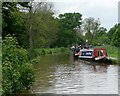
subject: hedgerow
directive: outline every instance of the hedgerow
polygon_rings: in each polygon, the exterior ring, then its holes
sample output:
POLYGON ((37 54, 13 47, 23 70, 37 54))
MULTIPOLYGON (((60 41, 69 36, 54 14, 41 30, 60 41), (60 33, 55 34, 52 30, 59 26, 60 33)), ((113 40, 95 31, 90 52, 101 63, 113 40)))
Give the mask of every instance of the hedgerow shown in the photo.
POLYGON ((29 89, 33 82, 34 82, 35 78, 35 74, 33 66, 33 64, 39 62, 39 56, 38 58, 33 60, 29 60, 29 57, 27 51, 18 45, 18 43, 16 39, 16 37, 11 37, 9 34, 2 42, 2 94, 12 94, 17 93, 23 90, 29 89))

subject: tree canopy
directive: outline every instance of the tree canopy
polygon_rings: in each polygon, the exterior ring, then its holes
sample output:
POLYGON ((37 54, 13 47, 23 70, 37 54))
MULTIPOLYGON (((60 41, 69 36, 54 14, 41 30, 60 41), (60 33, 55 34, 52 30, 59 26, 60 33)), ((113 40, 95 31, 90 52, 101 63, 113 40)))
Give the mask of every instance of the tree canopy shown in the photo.
POLYGON ((119 28, 118 27, 112 37, 111 45, 113 46, 120 47, 120 25, 119 28))
POLYGON ((95 20, 94 18, 90 17, 89 18, 85 18, 82 23, 82 25, 83 29, 82 27, 84 34, 85 32, 85 37, 87 41, 88 39, 88 44, 93 44, 93 42, 95 38, 95 37, 98 32, 100 26, 100 22, 99 19, 95 20))
MULTIPOLYGON (((75 45, 76 43, 78 38, 77 37, 77 31, 75 29, 78 27, 80 27, 82 19, 81 17, 83 16, 79 13, 66 13, 64 14, 60 14, 57 19, 58 19, 59 32, 57 34, 58 38, 56 43, 55 44, 55 45, 60 46, 65 46, 65 47, 74 43, 75 45)), ((79 40, 81 40, 80 38, 79 40)))
POLYGON ((82 15, 79 13, 67 13, 63 14, 60 14, 59 17, 59 22, 63 28, 64 25, 64 28, 68 29, 72 29, 78 27, 80 27, 82 18, 81 19, 82 15))
MULTIPOLYGON (((19 3, 16 2, 11 2, 13 3, 9 2, 3 2, 2 11, 2 31, 3 29, 2 35, 3 39, 7 34, 14 34, 16 36, 19 43, 19 44, 25 48, 28 48, 28 42, 29 42, 27 38, 28 38, 28 34, 27 31, 28 33, 27 24, 27 17, 25 12, 20 12, 18 7, 17 6, 19 3)), ((25 3, 20 3, 21 4, 24 6, 27 4, 25 3)))
POLYGON ((56 47, 62 47, 62 46, 66 47, 75 44, 83 45, 88 44, 96 45, 109 44, 116 46, 113 42, 115 41, 116 34, 118 34, 119 33, 115 31, 118 29, 118 24, 115 25, 108 31, 108 33, 106 28, 99 26, 101 25, 99 19, 94 19, 93 17, 85 18, 86 19, 82 20, 82 14, 73 12, 74 13, 67 13, 61 14, 56 18, 55 16, 54 18, 55 12, 53 9, 53 3, 43 2, 3 2, 2 11, 2 28, 3 30, 2 35, 3 39, 8 34, 15 34, 13 35, 17 38, 19 45, 23 47, 24 48, 47 48, 51 46, 56 47), (88 40, 88 42, 86 42, 84 41, 88 40))

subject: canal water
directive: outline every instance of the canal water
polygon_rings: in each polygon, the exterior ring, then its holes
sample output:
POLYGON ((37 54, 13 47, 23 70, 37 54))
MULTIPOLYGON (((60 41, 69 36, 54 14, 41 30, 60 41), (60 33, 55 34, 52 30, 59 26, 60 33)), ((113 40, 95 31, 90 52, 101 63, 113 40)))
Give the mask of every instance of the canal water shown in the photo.
POLYGON ((72 55, 68 55, 68 53, 58 53, 56 54, 52 54, 41 56, 40 61, 39 63, 34 65, 36 73, 36 79, 34 83, 33 82, 33 86, 30 91, 31 93, 36 94, 50 93, 57 94, 118 94, 118 66, 116 65, 107 64, 103 64, 91 62, 79 60, 75 60, 72 55))

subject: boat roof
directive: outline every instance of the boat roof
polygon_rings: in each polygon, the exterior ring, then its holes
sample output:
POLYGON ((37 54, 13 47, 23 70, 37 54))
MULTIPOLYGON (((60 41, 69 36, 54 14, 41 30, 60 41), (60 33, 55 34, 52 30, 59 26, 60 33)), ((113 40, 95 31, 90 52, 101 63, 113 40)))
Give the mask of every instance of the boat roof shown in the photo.
POLYGON ((94 49, 82 49, 79 51, 88 51, 99 50, 107 50, 104 48, 96 48, 94 49))
POLYGON ((107 50, 104 48, 96 48, 93 50, 107 50))
POLYGON ((93 49, 82 49, 79 51, 93 51, 93 49))

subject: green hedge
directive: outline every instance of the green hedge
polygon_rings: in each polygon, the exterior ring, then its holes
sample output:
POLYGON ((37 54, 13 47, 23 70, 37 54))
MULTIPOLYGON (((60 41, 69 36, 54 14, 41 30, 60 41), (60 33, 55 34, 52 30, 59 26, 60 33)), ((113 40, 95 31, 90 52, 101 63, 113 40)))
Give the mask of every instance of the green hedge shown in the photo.
POLYGON ((2 94, 10 94, 17 93, 23 90, 25 90, 30 88, 35 79, 35 74, 33 66, 33 64, 38 62, 40 60, 39 56, 37 59, 31 60, 29 62, 29 56, 27 51, 19 46, 17 41, 15 37, 8 36, 6 37, 5 38, 2 43, 3 46, 2 51, 2 94))

